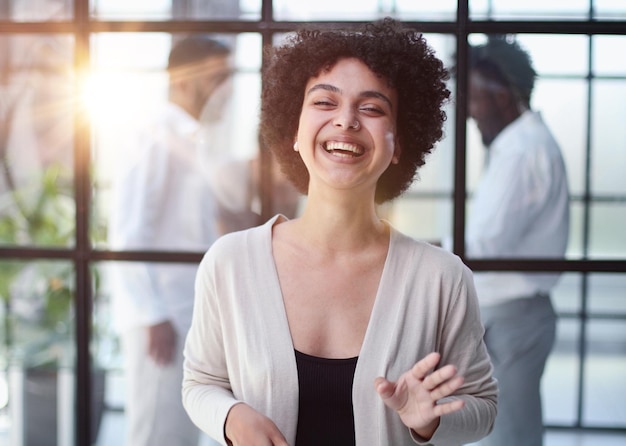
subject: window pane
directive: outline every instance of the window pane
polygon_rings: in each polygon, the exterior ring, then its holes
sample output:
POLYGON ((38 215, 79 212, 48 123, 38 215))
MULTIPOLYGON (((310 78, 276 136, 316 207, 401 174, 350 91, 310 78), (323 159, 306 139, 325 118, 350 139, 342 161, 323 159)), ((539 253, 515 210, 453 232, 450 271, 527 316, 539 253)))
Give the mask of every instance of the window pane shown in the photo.
POLYGON ((626 127, 624 123, 626 119, 626 78, 622 80, 595 80, 592 85, 593 89, 592 110, 592 194, 597 195, 603 195, 615 196, 626 199, 626 152, 626 127))
POLYGON ((595 75, 603 76, 612 75, 626 77, 626 61, 621 57, 617 57, 617 55, 626 54, 626 36, 593 36, 593 71, 595 75))
POLYGON ((51 246, 68 246, 74 243, 73 155, 75 94, 73 64, 73 39, 68 35, 21 35, 0 38, 0 47, 6 56, 0 62, 2 71, 5 75, 0 84, 2 95, 0 102, 0 148, 0 244, 51 246))
POLYGON ((626 4, 621 0, 594 0, 594 17, 598 19, 619 20, 624 20, 626 17, 626 4))
POLYGON ((557 335, 555 344, 546 364, 541 384, 542 401, 544 413, 544 423, 571 426, 575 424, 577 416, 579 367, 580 361, 578 355, 578 344, 580 333, 580 322, 576 320, 560 318, 557 323, 557 335))
MULTIPOLYGON (((417 171, 417 179, 413 184, 411 190, 425 192, 448 193, 451 197, 453 185, 455 140, 454 136, 455 122, 454 82, 451 78, 447 85, 451 92, 451 100, 444 108, 448 119, 444 122, 443 137, 435 146, 431 154, 426 157, 426 164, 417 171)), ((454 66, 454 55, 456 51, 456 40, 453 36, 442 34, 425 34, 424 37, 435 52, 436 56, 441 59, 444 65, 449 69, 454 66)))
POLYGON ((378 0, 369 0, 349 1, 339 2, 331 0, 320 0, 313 2, 296 2, 288 0, 274 0, 274 18, 277 20, 338 20, 363 20, 372 19, 378 17, 383 11, 379 6, 378 0))
POLYGON ((603 314, 609 314, 615 316, 624 316, 626 319, 626 296, 623 294, 626 289, 626 275, 622 274, 591 274, 589 277, 589 283, 590 296, 588 309, 590 313, 603 314))
POLYGON ((520 34, 516 36, 520 43, 532 56, 533 65, 539 76, 543 77, 550 75, 587 76, 589 62, 588 37, 577 35, 554 35, 532 34, 520 34))
POLYGON ((589 426, 606 426, 626 428, 626 401, 623 397, 626 393, 626 354, 626 321, 598 320, 591 320, 588 325, 587 333, 588 337, 587 348, 589 353, 585 361, 584 400, 583 423, 589 426))
POLYGON ((92 338, 91 342, 92 350, 92 393, 93 413, 92 436, 98 440, 97 444, 105 446, 123 443, 123 427, 113 423, 115 417, 123 408, 122 394, 124 390, 124 382, 119 379, 122 374, 122 363, 121 348, 117 334, 114 329, 114 314, 111 302, 110 294, 107 288, 106 267, 107 263, 98 263, 92 270, 92 282, 94 286, 94 293, 92 323, 92 338), (111 431, 115 433, 115 437, 107 438, 111 431))
POLYGON ((387 216, 396 229, 414 238, 423 240, 439 242, 451 236, 452 222, 452 199, 423 198, 418 195, 407 195, 394 201, 390 207, 381 209, 381 215, 387 216))
POLYGON ((208 0, 200 2, 195 1, 155 0, 93 0, 92 15, 98 19, 113 20, 166 20, 170 19, 181 20, 233 20, 237 19, 248 20, 259 19, 261 0, 208 0))
POLYGON ((590 209, 591 219, 589 256, 596 258, 616 258, 623 259, 626 255, 626 233, 624 230, 624 223, 626 220, 626 203, 598 203, 591 205, 590 209))
POLYGON ((0 418, 3 422, 2 431, 7 428, 9 435, 24 439, 24 444, 49 444, 49 439, 63 434, 63 430, 74 425, 74 412, 73 408, 75 347, 74 332, 74 271, 71 263, 62 261, 45 261, 19 262, 1 261, 0 266, 0 293, 2 306, 0 310, 2 350, 0 357, 0 396, 0 418))
POLYGON ((551 299, 557 314, 564 314, 562 313, 572 314, 579 313, 581 309, 581 298, 582 276, 577 273, 563 273, 560 277, 558 282, 551 292, 551 299))
POLYGON ((0 20, 9 20, 19 22, 38 22, 68 20, 72 17, 73 5, 73 0, 5 0, 0 5, 0 20))
POLYGON ((581 79, 545 79, 541 78, 537 79, 531 105, 533 109, 540 112, 559 144, 566 166, 571 195, 581 195, 585 189, 586 167, 587 105, 587 82, 581 79))
MULTIPOLYGON (((586 172, 587 84, 586 80, 588 53, 585 38, 568 36, 545 36, 515 35, 522 47, 528 51, 538 74, 531 100, 531 108, 540 112, 560 146, 567 170, 570 192, 576 196, 584 192, 586 172), (554 54, 556 47, 559 53, 567 52, 578 55, 571 59, 584 61, 572 63, 565 61, 555 61, 554 54)), ((467 129, 467 186, 469 191, 474 191, 485 161, 485 153, 476 124, 470 118, 467 129)), ((485 36, 481 34, 473 34, 468 37, 471 44, 479 44, 485 42, 485 36)))
MULTIPOLYGON (((93 158, 97 167, 95 189, 96 187, 97 214, 91 231, 95 245, 106 246, 107 220, 110 214, 113 182, 124 163, 129 163, 129 154, 137 153, 142 141, 134 141, 138 129, 142 129, 164 110, 168 95, 168 78, 165 70, 172 37, 166 34, 146 33, 142 34, 97 34, 93 40, 92 83, 89 90, 93 92, 90 108, 93 127, 93 158)), ((207 170, 207 178, 215 189, 223 192, 227 185, 222 186, 221 181, 229 181, 230 189, 215 198, 220 199, 243 197, 237 205, 246 206, 247 181, 238 181, 229 163, 234 162, 246 164, 245 160, 256 158, 258 149, 258 115, 260 96, 261 35, 249 33, 230 36, 215 36, 232 47, 235 70, 222 105, 215 103, 207 108, 201 118, 201 128, 195 139, 202 168, 207 170)), ((181 246, 170 246, 170 249, 185 249, 181 246)), ((250 171, 244 169, 242 173, 248 175, 250 171)), ((214 95, 217 102, 220 96, 214 95)), ((208 247, 208 242, 201 246, 208 247)))
POLYGON ((457 0, 442 0, 435 2, 428 2, 409 0, 346 0, 339 2, 331 0, 320 0, 313 2, 286 0, 274 0, 274 19, 279 20, 296 20, 300 21, 329 20, 375 20, 390 15, 402 20, 419 20, 423 21, 436 20, 454 20, 456 16, 457 0))
MULTIPOLYGON (((450 21, 456 19, 457 7, 457 0, 440 0, 436 2, 426 2, 411 0, 394 0, 396 14, 395 16, 402 20, 431 20, 450 21)), ((387 12, 392 13, 393 9, 387 12)))
POLYGON ((527 0, 522 2, 514 0, 469 0, 470 16, 473 19, 527 20, 553 20, 584 19, 588 17, 589 7, 589 0, 552 0, 548 2, 541 0, 527 0))
POLYGON ((583 246, 585 242, 585 237, 584 233, 585 225, 585 212, 583 202, 570 201, 570 226, 568 243, 568 247, 566 251, 566 258, 571 259, 575 259, 582 258, 584 253, 583 246))
MULTIPOLYGON (((436 144, 431 154, 426 157, 426 164, 418 169, 416 179, 405 194, 381 209, 381 213, 398 229, 406 234, 419 239, 439 242, 444 238, 449 238, 452 227, 452 198, 454 167, 454 137, 455 105, 453 99, 444 107, 448 118, 444 123, 444 130, 443 139, 436 144)), ((443 34, 425 34, 425 38, 436 54, 443 62, 445 66, 450 67, 454 66, 454 54, 456 50, 455 37, 443 34)), ((451 91, 451 98, 454 97, 454 82, 450 81, 447 86, 451 91)))

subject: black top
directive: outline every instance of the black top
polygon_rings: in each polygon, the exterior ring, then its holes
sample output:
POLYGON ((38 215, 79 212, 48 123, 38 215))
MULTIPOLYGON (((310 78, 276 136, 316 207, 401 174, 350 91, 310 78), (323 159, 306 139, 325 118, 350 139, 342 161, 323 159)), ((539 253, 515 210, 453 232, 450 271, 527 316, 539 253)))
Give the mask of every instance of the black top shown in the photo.
POLYGON ((299 384, 299 405, 296 446, 309 446, 331 445, 346 446, 355 445, 354 422, 352 399, 352 385, 358 357, 343 359, 334 359, 320 358, 295 351, 299 384))

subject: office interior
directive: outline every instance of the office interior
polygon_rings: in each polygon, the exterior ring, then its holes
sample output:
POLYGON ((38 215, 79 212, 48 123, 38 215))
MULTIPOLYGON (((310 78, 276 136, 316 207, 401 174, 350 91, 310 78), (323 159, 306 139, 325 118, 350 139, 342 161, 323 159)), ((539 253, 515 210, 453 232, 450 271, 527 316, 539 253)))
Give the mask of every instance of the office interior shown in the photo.
POLYGON ((626 4, 623 0, 528 1, 502 0, 359 0, 306 2, 290 0, 6 0, 0 6, 0 402, 0 443, 5 445, 116 446, 123 443, 125 394, 124 366, 106 279, 107 267, 117 262, 198 263, 204 252, 143 250, 116 251, 107 242, 107 218, 110 210, 114 175, 128 158, 125 145, 134 127, 167 100, 166 58, 173 41, 190 33, 211 34, 233 48, 232 93, 219 119, 206 119, 202 137, 207 163, 243 163, 254 159, 260 184, 252 206, 263 221, 273 216, 276 197, 269 193, 275 174, 267 151, 260 147, 257 133, 264 46, 276 44, 302 25, 361 23, 391 16, 421 31, 447 67, 454 68, 449 84, 453 99, 446 107, 445 133, 410 189, 401 197, 379 210, 401 232, 425 241, 453 240, 453 250, 475 271, 515 271, 556 272, 562 275, 551 297, 558 315, 557 340, 548 361, 542 383, 546 446, 626 445, 626 146, 626 4), (464 227, 486 154, 477 129, 467 115, 467 48, 496 33, 516 39, 531 55, 538 76, 531 106, 542 114, 562 148, 569 179, 571 228, 566 256, 561 259, 471 259, 464 252, 464 227))

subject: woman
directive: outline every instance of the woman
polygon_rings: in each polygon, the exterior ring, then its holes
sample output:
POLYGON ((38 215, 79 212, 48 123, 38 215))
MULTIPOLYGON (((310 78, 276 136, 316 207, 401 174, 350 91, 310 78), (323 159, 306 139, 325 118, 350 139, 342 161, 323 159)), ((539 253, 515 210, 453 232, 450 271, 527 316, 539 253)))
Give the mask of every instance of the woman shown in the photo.
POLYGON ((442 135, 447 73, 421 36, 387 19, 355 31, 301 31, 269 55, 264 85, 261 132, 289 179, 308 196, 301 217, 289 220, 279 215, 260 227, 227 235, 214 244, 203 260, 197 276, 194 320, 187 339, 183 401, 193 422, 225 445, 395 445, 412 444, 455 445, 474 441, 489 433, 496 413, 496 386, 484 346, 471 273, 454 255, 402 235, 377 217, 376 206, 397 196, 408 188, 418 167, 442 135))

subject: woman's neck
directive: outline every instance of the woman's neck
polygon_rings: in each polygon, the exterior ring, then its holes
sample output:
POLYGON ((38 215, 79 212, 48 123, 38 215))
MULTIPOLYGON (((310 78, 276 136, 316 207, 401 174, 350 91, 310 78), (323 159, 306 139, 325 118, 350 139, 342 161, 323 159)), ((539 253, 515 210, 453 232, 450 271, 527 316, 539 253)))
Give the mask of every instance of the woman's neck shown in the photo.
POLYGON ((333 251, 348 251, 361 250, 365 247, 372 244, 387 244, 389 231, 387 225, 379 219, 374 205, 359 206, 355 205, 334 206, 327 204, 318 205, 313 201, 308 201, 300 218, 294 221, 294 228, 302 240, 314 244, 319 249, 325 249, 333 251))

